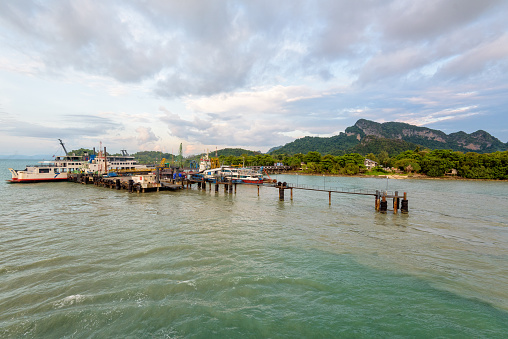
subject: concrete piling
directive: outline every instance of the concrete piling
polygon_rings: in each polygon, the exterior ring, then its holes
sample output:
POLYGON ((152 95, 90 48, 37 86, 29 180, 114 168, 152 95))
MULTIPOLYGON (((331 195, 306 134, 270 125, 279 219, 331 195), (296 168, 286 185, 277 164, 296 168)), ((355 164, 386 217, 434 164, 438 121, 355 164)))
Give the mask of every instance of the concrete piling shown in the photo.
POLYGON ((387 213, 387 205, 386 194, 383 194, 382 196, 382 200, 381 200, 379 209, 380 213, 387 213))
POLYGON ((406 192, 404 192, 403 201, 402 199, 401 206, 401 213, 406 214, 408 213, 408 203, 407 196, 406 192))

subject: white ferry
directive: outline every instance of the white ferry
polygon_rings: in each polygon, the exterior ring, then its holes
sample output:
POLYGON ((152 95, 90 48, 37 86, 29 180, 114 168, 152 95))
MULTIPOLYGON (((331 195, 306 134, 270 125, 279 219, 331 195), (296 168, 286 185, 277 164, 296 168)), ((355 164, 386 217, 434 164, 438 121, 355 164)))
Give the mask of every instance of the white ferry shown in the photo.
POLYGON ((29 165, 23 170, 16 170, 9 168, 11 175, 9 182, 14 183, 45 182, 64 181, 68 179, 68 174, 78 172, 103 174, 113 170, 123 170, 128 169, 133 170, 147 167, 144 165, 139 165, 133 156, 129 156, 125 150, 122 150, 122 156, 106 156, 101 152, 97 155, 89 155, 87 154, 78 156, 68 154, 62 141, 59 139, 62 146, 66 154, 65 156, 57 156, 53 161, 42 161, 35 165, 29 165))
POLYGON ((67 156, 57 157, 52 161, 42 161, 37 165, 29 165, 23 170, 16 170, 9 168, 12 177, 9 181, 13 183, 41 182, 48 181, 63 181, 68 179, 68 174, 73 172, 82 170, 88 161, 87 156, 67 156))

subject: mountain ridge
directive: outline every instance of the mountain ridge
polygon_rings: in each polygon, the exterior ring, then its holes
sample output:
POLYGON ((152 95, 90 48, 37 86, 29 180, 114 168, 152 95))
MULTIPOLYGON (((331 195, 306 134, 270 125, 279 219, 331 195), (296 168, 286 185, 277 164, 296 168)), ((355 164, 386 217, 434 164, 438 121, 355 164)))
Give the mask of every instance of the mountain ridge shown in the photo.
POLYGON ((469 134, 463 131, 454 132, 449 134, 439 130, 398 122, 390 122, 380 123, 360 118, 354 125, 347 128, 338 135, 330 137, 306 137, 295 140, 282 146, 272 148, 271 154, 286 154, 305 153, 312 151, 317 151, 321 153, 339 155, 348 152, 356 152, 362 154, 386 151, 393 154, 401 150, 419 147, 434 149, 450 149, 454 151, 485 153, 508 150, 508 143, 504 143, 484 130, 479 130, 469 134))

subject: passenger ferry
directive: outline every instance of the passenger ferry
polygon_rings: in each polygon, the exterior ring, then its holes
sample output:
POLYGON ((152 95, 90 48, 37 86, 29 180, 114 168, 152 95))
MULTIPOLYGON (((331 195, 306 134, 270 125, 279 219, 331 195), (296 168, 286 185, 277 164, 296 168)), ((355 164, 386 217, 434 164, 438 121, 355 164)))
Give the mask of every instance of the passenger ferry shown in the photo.
POLYGON ((65 156, 57 156, 53 161, 42 161, 35 165, 29 165, 23 170, 16 170, 9 168, 11 175, 9 182, 14 183, 45 182, 64 181, 68 179, 68 174, 76 172, 103 174, 113 170, 128 170, 143 169, 147 166, 138 164, 133 156, 129 156, 125 150, 122 150, 122 156, 105 156, 102 151, 97 155, 94 154, 90 155, 86 154, 78 156, 68 154, 62 141, 59 139, 62 146, 66 154, 65 156))
POLYGON ((16 170, 9 168, 11 175, 11 180, 7 180, 13 183, 39 182, 50 181, 63 181, 68 179, 68 173, 81 170, 84 165, 88 161, 85 156, 65 156, 61 157, 57 157, 52 161, 42 161, 37 165, 29 165, 23 170, 16 170))

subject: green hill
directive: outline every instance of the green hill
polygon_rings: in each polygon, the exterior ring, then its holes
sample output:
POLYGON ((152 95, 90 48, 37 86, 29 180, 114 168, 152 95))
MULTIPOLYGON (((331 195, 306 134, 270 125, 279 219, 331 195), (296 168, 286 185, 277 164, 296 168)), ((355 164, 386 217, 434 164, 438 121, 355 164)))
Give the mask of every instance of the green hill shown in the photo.
POLYGON ((294 154, 301 153, 305 154, 312 150, 324 154, 341 155, 347 153, 359 153, 364 155, 370 153, 379 154, 382 150, 391 154, 397 154, 406 150, 411 150, 417 147, 433 149, 450 149, 454 151, 485 153, 508 150, 508 145, 484 131, 480 130, 470 134, 460 131, 449 135, 441 131, 398 122, 379 123, 363 119, 359 119, 354 126, 346 128, 345 133, 326 138, 309 136, 295 140, 283 146, 272 148, 270 154, 294 154))

